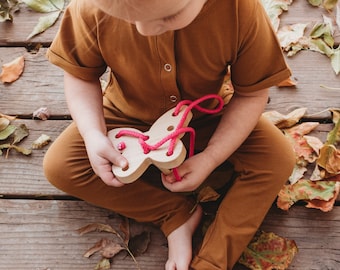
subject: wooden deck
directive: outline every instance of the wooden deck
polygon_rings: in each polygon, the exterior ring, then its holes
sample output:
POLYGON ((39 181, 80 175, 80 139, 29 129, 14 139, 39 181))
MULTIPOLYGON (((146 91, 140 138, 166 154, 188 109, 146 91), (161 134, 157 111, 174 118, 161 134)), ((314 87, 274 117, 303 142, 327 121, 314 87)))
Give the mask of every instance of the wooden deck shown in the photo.
MULTIPOLYGON (((31 156, 27 157, 12 151, 7 159, 0 155, 0 270, 68 270, 75 269, 80 270, 93 269, 100 258, 97 254, 89 259, 83 257, 84 252, 107 234, 103 233, 96 233, 80 236, 75 230, 91 223, 106 223, 118 228, 121 221, 120 217, 109 211, 88 204, 70 197, 56 189, 47 182, 42 171, 42 161, 46 149, 35 150, 31 156)), ((25 70, 20 79, 11 84, 0 84, 0 113, 20 116, 16 123, 25 123, 31 132, 22 145, 27 147, 44 132, 54 140, 58 135, 71 121, 63 93, 62 71, 48 63, 44 55, 58 28, 58 23, 44 33, 27 42, 25 38, 31 31, 41 15, 22 7, 20 13, 15 14, 14 23, 0 23, 0 66, 21 55, 25 55, 25 70), (52 115, 48 121, 32 120, 32 112, 41 107, 47 107, 52 115), (27 52, 27 48, 37 43, 44 45, 36 54, 27 52)), ((296 241, 299 251, 288 269, 303 270, 309 269, 322 270, 326 269, 335 270, 340 269, 340 204, 338 199, 333 210, 326 213, 313 209, 308 209, 301 205, 295 205, 287 212, 280 210, 274 205, 263 222, 262 229, 296 241)), ((303 106, 308 108, 306 118, 323 123, 313 134, 325 140, 327 133, 331 128, 330 115, 327 109, 331 107, 340 107, 340 90, 331 89, 340 87, 340 75, 336 76, 331 67, 329 59, 321 54, 306 51, 287 59, 297 83, 297 87, 272 88, 267 110, 275 110, 285 114, 303 106), (329 86, 324 88, 319 85, 329 86)), ((137 258, 142 270, 162 270, 167 255, 166 240, 158 229, 146 224, 132 223, 135 233, 147 230, 151 232, 151 241, 147 252, 137 258)), ((321 21, 320 11, 307 5, 305 1, 296 0, 286 13, 281 16, 281 24, 321 21)), ((130 257, 122 255, 115 257, 112 269, 137 269, 130 257)))

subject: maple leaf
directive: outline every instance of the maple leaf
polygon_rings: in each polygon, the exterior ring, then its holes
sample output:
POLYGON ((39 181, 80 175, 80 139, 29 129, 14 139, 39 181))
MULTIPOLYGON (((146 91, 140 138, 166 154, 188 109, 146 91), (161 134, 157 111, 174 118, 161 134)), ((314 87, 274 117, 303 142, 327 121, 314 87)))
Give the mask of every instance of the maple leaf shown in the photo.
MULTIPOLYGON (((309 136, 309 140, 307 140, 305 136, 304 135, 309 133, 320 124, 316 122, 305 122, 301 124, 300 124, 288 129, 283 130, 286 137, 288 138, 292 145, 297 158, 297 159, 302 158, 308 162, 311 163, 315 161, 318 157, 318 154, 314 151, 313 147, 310 146, 308 142, 312 140, 309 136)), ((318 141, 318 139, 314 137, 314 141, 318 141)))
POLYGON ((313 208, 318 209, 324 212, 328 212, 332 210, 334 206, 334 204, 339 194, 340 188, 340 182, 338 182, 334 184, 335 186, 334 197, 327 201, 315 199, 308 201, 307 205, 305 206, 308 208, 313 208))
POLYGON ((3 65, 2 67, 2 71, 0 75, 0 80, 4 83, 11 83, 17 80, 21 75, 24 69, 24 56, 19 56, 21 57, 18 57, 12 61, 3 65))
POLYGON ((332 199, 336 196, 338 187, 337 182, 331 181, 313 181, 305 179, 301 179, 292 185, 285 185, 280 191, 278 195, 277 204, 278 207, 283 210, 287 210, 295 203, 300 200, 309 201, 317 199, 317 200, 328 201, 332 199))
POLYGON ((295 241, 284 238, 279 236, 274 233, 270 232, 258 232, 249 244, 239 259, 239 263, 244 265, 249 268, 253 270, 282 270, 287 269, 289 265, 298 251, 295 241))

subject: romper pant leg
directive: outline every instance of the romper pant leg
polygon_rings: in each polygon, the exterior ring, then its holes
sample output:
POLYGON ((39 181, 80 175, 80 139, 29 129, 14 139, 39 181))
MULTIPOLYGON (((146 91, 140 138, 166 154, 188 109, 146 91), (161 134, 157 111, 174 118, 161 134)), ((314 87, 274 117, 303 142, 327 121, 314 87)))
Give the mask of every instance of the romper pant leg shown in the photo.
MULTIPOLYGON (((151 222, 160 227, 166 236, 189 219, 194 203, 185 196, 167 191, 140 179, 132 183, 119 188, 108 186, 96 175, 92 169, 88 159, 84 143, 75 124, 68 126, 50 147, 45 156, 44 161, 44 170, 46 178, 56 187, 71 195, 86 201, 92 204, 108 209, 125 216, 136 220, 140 222, 151 222)), ((160 173, 158 172, 153 176, 160 178, 160 173)))
POLYGON ((295 158, 291 146, 280 130, 273 125, 267 120, 262 117, 254 130, 240 148, 229 159, 238 174, 237 178, 221 203, 218 210, 214 221, 209 228, 204 238, 200 251, 191 264, 192 269, 197 270, 221 270, 232 269, 261 224, 265 216, 283 185, 291 174, 295 162, 295 158))

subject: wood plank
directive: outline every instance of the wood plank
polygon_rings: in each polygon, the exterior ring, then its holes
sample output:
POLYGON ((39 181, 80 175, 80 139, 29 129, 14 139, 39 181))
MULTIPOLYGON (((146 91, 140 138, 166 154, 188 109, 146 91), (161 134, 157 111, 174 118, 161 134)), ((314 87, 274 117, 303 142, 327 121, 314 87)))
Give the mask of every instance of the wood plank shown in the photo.
POLYGON ((298 247, 299 251, 292 263, 289 269, 294 270, 300 270, 311 269, 315 270, 322 269, 340 269, 340 207, 336 206, 332 211, 325 213, 315 209, 308 209, 303 206, 293 206, 288 212, 284 212, 274 207, 270 211, 261 227, 262 231, 273 232, 281 236, 295 241, 298 247))
POLYGON ((329 108, 339 108, 340 106, 339 98, 340 92, 340 75, 336 76, 331 66, 329 58, 316 52, 307 51, 303 51, 291 58, 285 58, 292 71, 292 77, 297 83, 296 87, 283 87, 279 88, 275 87, 271 88, 270 94, 270 102, 267 106, 266 110, 276 110, 284 114, 287 114, 295 109, 304 107, 308 108, 306 118, 322 119, 329 118, 331 114, 326 110, 329 108), (326 86, 329 88, 322 87, 322 85, 326 86))
MULTIPOLYGON (((47 47, 52 41, 59 27, 61 19, 59 18, 55 24, 44 32, 36 36, 29 40, 27 38, 34 28, 38 22, 39 18, 48 14, 34 12, 24 4, 21 4, 19 12, 14 13, 14 18, 13 22, 6 22, 0 23, 0 46, 25 46, 31 43, 39 43, 47 47)), ((65 3, 69 3, 71 0, 66 0, 65 3)))
POLYGON ((16 81, 10 84, 0 84, 0 109, 2 113, 13 115, 31 115, 34 111, 40 107, 48 107, 52 115, 68 116, 69 114, 65 100, 63 88, 63 73, 61 69, 49 63, 45 57, 46 49, 40 49, 38 53, 36 54, 27 53, 25 48, 15 47, 17 48, 0 48, 0 64, 3 64, 13 60, 17 57, 24 55, 25 59, 25 68, 21 77, 16 81))
MULTIPOLYGON (((0 243, 0 270, 26 270, 38 269, 79 270, 94 269, 101 256, 95 255, 89 259, 82 257, 84 253, 98 241, 102 238, 111 238, 111 234, 103 233, 93 233, 81 236, 75 230, 92 223, 100 223, 109 224, 119 231, 120 218, 112 212, 89 205, 81 201, 58 201, 12 200, 0 199, 0 243)), ((137 258, 142 270, 156 270, 163 269, 167 254, 166 240, 161 231, 150 225, 131 223, 132 234, 138 234, 144 231, 151 231, 151 241, 147 252, 137 258)), ((113 269, 137 269, 132 259, 125 254, 121 254, 114 258, 113 269)))
MULTIPOLYGON (((38 150, 33 150, 33 153, 29 156, 22 155, 13 150, 9 154, 7 160, 4 155, 0 157, 0 187, 1 185, 0 196, 6 196, 32 197, 41 196, 55 196, 66 195, 53 187, 46 179, 43 173, 42 166, 43 157, 48 147, 47 145, 45 148, 38 150)), ((19 145, 29 148, 34 140, 36 140, 41 134, 45 134, 51 137, 52 141, 59 135, 62 130, 66 128, 70 121, 50 120, 46 121, 34 120, 16 120, 13 124, 17 125, 24 124, 30 129, 30 135, 19 145)))
MULTIPOLYGON (((21 78, 12 84, 0 85, 0 106, 2 113, 17 115, 29 115, 38 108, 43 106, 47 106, 53 115, 57 115, 61 117, 69 115, 63 91, 63 85, 62 70, 48 62, 45 57, 46 49, 42 49, 36 54, 32 54, 26 53, 24 48, 0 48, 0 63, 5 63, 13 59, 18 56, 25 54, 26 58, 26 65, 25 70, 21 78)), ((322 119, 330 117, 330 113, 324 111, 331 107, 340 107, 339 98, 339 90, 328 89, 320 87, 320 85, 325 85, 329 87, 340 87, 340 76, 335 75, 330 65, 328 58, 318 53, 308 52, 301 52, 293 58, 288 58, 287 60, 293 72, 293 76, 298 83, 296 87, 288 87, 279 88, 273 87, 270 92, 270 102, 266 109, 269 110, 276 110, 282 113, 286 114, 297 108, 308 107, 308 115, 313 118, 322 119)))
MULTIPOLYGON (((25 270, 38 269, 85 269, 93 269, 99 258, 98 254, 89 259, 81 257, 85 251, 100 239, 109 235, 104 233, 96 233, 80 236, 75 231, 81 227, 96 222, 108 224, 119 230, 120 218, 112 212, 99 208, 91 206, 81 201, 58 201, 10 200, 0 199, 0 220, 5 221, 0 223, 0 241, 3 245, 0 245, 0 269, 8 270, 15 269, 25 270)), ((340 269, 340 206, 328 213, 306 208, 302 206, 295 206, 288 212, 283 212, 273 206, 261 227, 263 231, 273 232, 283 237, 296 241, 299 251, 289 268, 291 270, 299 270, 312 269, 316 270, 331 269, 340 269)), ((157 270, 162 269, 167 255, 166 240, 159 230, 146 224, 132 223, 133 235, 146 230, 151 231, 151 242, 147 252, 137 258, 142 270, 157 270)), ((118 255, 114 260, 114 269, 135 269, 135 265, 130 258, 118 255)))

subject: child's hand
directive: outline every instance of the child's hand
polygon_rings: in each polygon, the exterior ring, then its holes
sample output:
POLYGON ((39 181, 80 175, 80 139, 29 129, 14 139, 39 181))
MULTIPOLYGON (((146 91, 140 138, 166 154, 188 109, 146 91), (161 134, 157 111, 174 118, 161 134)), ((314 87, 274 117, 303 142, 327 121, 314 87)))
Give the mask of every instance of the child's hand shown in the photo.
POLYGON ((95 173, 101 178, 103 182, 110 186, 119 187, 125 185, 118 180, 115 176, 112 171, 112 163, 123 168, 127 166, 128 164, 127 160, 115 149, 110 141, 107 136, 98 131, 94 131, 86 134, 85 141, 87 151, 91 165, 95 173))
POLYGON ((178 181, 173 173, 166 175, 162 175, 162 181, 164 186, 169 190, 173 192, 184 192, 193 191, 199 187, 205 180, 215 168, 214 167, 214 163, 212 159, 207 156, 203 152, 191 157, 185 161, 184 161, 182 165, 177 168, 178 173, 182 180, 178 181))

